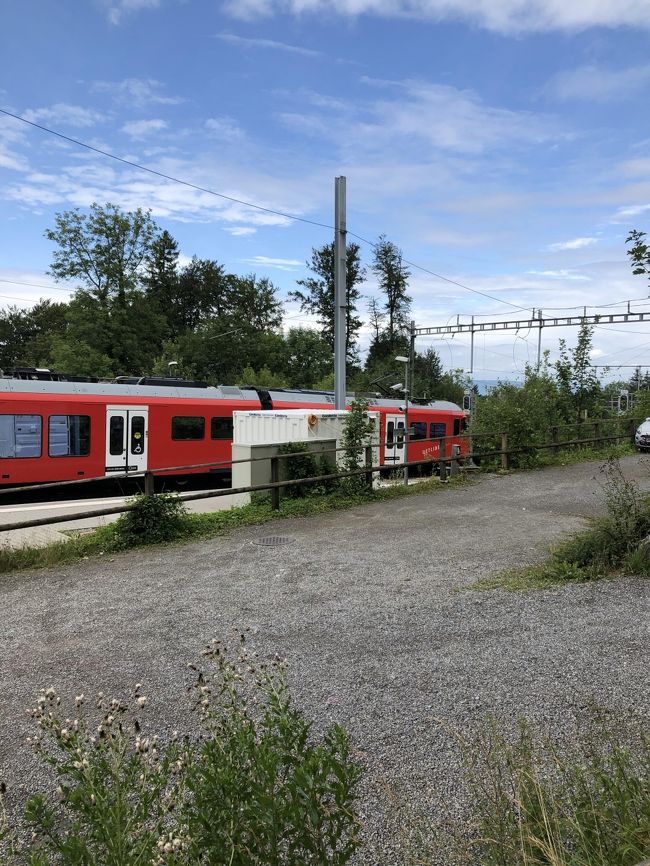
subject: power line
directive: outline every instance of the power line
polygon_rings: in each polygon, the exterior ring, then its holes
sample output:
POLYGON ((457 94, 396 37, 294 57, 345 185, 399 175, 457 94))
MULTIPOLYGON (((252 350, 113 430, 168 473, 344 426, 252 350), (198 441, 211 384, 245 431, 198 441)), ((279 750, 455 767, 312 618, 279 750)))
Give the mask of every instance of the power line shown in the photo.
MULTIPOLYGON (((334 231, 334 226, 236 198, 173 176, 133 161, 118 156, 110 152, 87 143, 20 116, 1 107, 0 113, 48 134, 130 167, 218 198, 269 214, 334 231)), ((469 292, 492 300, 523 312, 529 312, 531 308, 518 305, 480 290, 475 289, 431 270, 408 259, 401 259, 406 265, 469 292)), ((348 230, 347 234, 376 249, 378 245, 355 233, 348 230)), ((1 281, 63 291, 68 290, 52 287, 6 280, 1 281)), ((552 307, 551 310, 578 309, 578 307, 552 307)), ((604 307, 617 304, 598 305, 604 307)))
POLYGON ((131 167, 219 198, 270 214, 324 228, 334 230, 334 226, 315 221, 292 214, 276 210, 235 198, 167 174, 119 156, 26 119, 0 107, 0 113, 54 136, 131 167))
POLYGON ((12 280, 0 278, 0 283, 6 283, 16 285, 21 285, 31 287, 43 288, 50 290, 64 292, 69 294, 74 292, 76 289, 68 289, 51 285, 37 284, 22 281, 12 280))
MULTIPOLYGON (((270 214, 324 228, 334 231, 334 226, 316 221, 235 198, 167 174, 111 153, 37 123, 28 120, 5 109, 0 108, 0 113, 61 139, 131 167, 219 198, 270 214)), ((483 296, 522 311, 529 309, 511 303, 484 292, 479 291, 432 271, 409 260, 404 259, 405 264, 475 294, 483 296)), ((376 249, 376 244, 348 230, 347 234, 354 237, 376 249)))
MULTIPOLYGON (((484 292, 472 288, 452 279, 446 277, 405 258, 400 259, 405 264, 418 270, 428 274, 436 278, 457 286, 467 291, 490 299, 509 306, 520 311, 527 312, 531 311, 531 308, 523 307, 484 292)), ((348 230, 347 234, 359 240, 375 249, 379 245, 357 234, 348 230)))

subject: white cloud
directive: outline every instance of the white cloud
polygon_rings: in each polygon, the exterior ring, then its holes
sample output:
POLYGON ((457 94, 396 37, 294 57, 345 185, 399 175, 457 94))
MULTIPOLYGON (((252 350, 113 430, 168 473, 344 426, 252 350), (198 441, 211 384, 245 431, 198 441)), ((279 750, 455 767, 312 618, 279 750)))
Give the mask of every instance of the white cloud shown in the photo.
POLYGON ((636 205, 619 208, 611 220, 616 223, 621 222, 627 222, 631 219, 643 215, 650 210, 650 204, 646 204, 642 205, 636 205))
POLYGON ((583 274, 578 274, 572 271, 565 269, 561 269, 557 270, 531 270, 526 273, 533 275, 541 276, 554 279, 559 279, 573 281, 587 281, 591 278, 583 274))
POLYGON ((163 85, 155 79, 128 78, 118 82, 96 81, 91 84, 90 89, 94 92, 107 93, 113 97, 116 102, 137 108, 143 108, 153 105, 173 105, 181 103, 183 99, 179 97, 172 97, 164 95, 160 91, 163 85))
POLYGON ((144 9, 157 9, 160 5, 160 0, 117 0, 119 2, 107 4, 107 12, 110 23, 114 25, 119 25, 122 21, 125 15, 137 12, 144 9))
POLYGON ((350 17, 356 17, 366 14, 384 17, 404 17, 434 21, 462 21, 501 33, 546 32, 556 30, 575 31, 597 26, 614 27, 650 27, 650 4, 645 0, 578 0, 571 2, 564 0, 225 0, 224 9, 233 16, 247 21, 287 12, 296 15, 303 15, 308 13, 337 14, 350 17))
POLYGON ((253 227, 236 226, 232 227, 225 228, 225 231, 235 237, 240 236, 247 236, 255 234, 257 231, 257 229, 253 227))
POLYGON ((103 115, 94 110, 64 103, 58 103, 48 107, 33 109, 29 109, 23 112, 22 116, 28 121, 36 123, 58 123, 81 128, 91 127, 106 120, 103 115))
POLYGON ((275 50, 295 54, 302 56, 317 58, 323 56, 322 52, 274 40, 261 38, 251 38, 243 37, 233 34, 224 32, 216 34, 216 38, 222 41, 247 48, 275 50))
POLYGON ((224 116, 225 117, 217 117, 209 118, 205 123, 206 129, 216 138, 227 141, 235 141, 243 139, 245 136, 244 132, 232 118, 224 116))
POLYGON ((292 259, 274 258, 261 255, 257 255, 245 260, 245 263, 268 268, 273 268, 285 271, 293 272, 297 269, 303 267, 304 263, 299 260, 292 259))
POLYGON ((580 100, 603 102, 628 98, 635 98, 639 90, 645 88, 650 80, 650 63, 645 65, 618 70, 607 69, 593 65, 586 65, 560 72, 552 78, 544 89, 546 94, 563 101, 580 100))
POLYGON ((168 125, 166 121, 159 119, 144 120, 132 121, 125 123, 122 127, 122 131, 134 138, 139 139, 143 139, 151 135, 152 133, 159 132, 167 128, 168 125))
POLYGON ((585 247, 590 246, 597 243, 597 238, 591 237, 579 237, 577 238, 551 244, 547 247, 551 251, 557 251, 581 249, 585 247))
POLYGON ((389 152, 399 146, 399 152, 431 154, 431 150, 443 150, 458 154, 479 154, 487 150, 501 150, 565 138, 565 134, 559 132, 551 119, 528 112, 517 112, 487 105, 472 91, 416 80, 385 82, 365 79, 365 83, 382 90, 387 94, 360 104, 338 100, 316 99, 308 94, 309 101, 320 111, 284 111, 279 118, 293 131, 311 136, 349 143, 350 153, 367 152, 376 160, 379 151, 389 152))

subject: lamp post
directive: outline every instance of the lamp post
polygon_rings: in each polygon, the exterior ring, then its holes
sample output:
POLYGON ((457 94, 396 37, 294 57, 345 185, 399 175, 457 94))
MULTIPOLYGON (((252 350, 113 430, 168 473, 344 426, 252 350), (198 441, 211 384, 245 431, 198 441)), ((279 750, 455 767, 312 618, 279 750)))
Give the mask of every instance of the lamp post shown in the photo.
POLYGON ((408 485, 409 476, 408 461, 409 429, 408 422, 409 394, 409 386, 410 380, 409 376, 410 370, 410 362, 408 357, 404 356, 396 356, 395 360, 404 364, 405 368, 404 387, 405 406, 404 409, 404 464, 404 484, 408 485))

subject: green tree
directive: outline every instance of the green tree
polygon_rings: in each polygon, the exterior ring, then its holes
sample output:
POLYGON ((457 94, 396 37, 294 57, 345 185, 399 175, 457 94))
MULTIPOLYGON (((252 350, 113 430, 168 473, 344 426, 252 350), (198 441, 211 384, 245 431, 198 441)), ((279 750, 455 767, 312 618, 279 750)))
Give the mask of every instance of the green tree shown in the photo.
POLYGON ((283 310, 281 302, 277 299, 277 290, 271 281, 265 277, 259 278, 253 274, 245 277, 235 276, 230 276, 230 306, 228 313, 231 317, 234 325, 245 322, 250 332, 268 332, 277 330, 281 326, 283 310))
POLYGON ((0 312, 0 368, 5 369, 18 366, 38 367, 50 365, 52 345, 65 334, 67 304, 42 299, 30 309, 26 310, 11 306, 6 310, 0 312))
MULTIPOLYGON (((66 352, 61 342, 57 342, 55 357, 74 364, 76 368, 66 370, 71 373, 85 372, 89 358, 104 359, 100 362, 105 370, 105 359, 109 359, 112 374, 141 374, 150 372, 155 357, 160 351, 167 327, 165 317, 146 296, 146 265, 157 255, 155 245, 160 232, 148 213, 138 210, 126 213, 110 203, 103 206, 94 203, 86 215, 76 209, 55 215, 55 229, 46 231, 46 237, 56 244, 50 271, 57 279, 80 280, 81 284, 66 311, 67 325, 65 339, 70 346, 66 352), (89 356, 83 350, 84 346, 89 347, 89 356)), ((170 240, 166 239, 167 248, 171 248, 170 240)), ((167 252, 173 259, 173 250, 167 252)))
POLYGON ((633 245, 628 249, 627 254, 630 259, 633 274, 638 275, 644 274, 650 276, 650 248, 645 241, 646 233, 639 230, 631 230, 625 242, 633 245))
POLYGON ((277 388, 288 387, 289 383, 286 378, 270 371, 266 366, 257 371, 248 365, 242 372, 234 377, 235 383, 242 387, 251 386, 255 386, 263 388, 277 388))
POLYGON ((153 241, 145 263, 145 274, 143 279, 146 297, 156 306, 157 311, 168 317, 178 291, 178 263, 179 251, 177 243, 167 230, 163 230, 161 234, 153 241))
POLYGON ((407 327, 411 304, 411 299, 407 293, 410 271, 403 265, 401 250, 393 243, 388 241, 383 234, 375 245, 372 268, 378 280, 378 287, 385 297, 384 309, 386 314, 387 323, 383 333, 391 345, 398 339, 401 331, 407 327))
POLYGON ((231 312, 231 278, 226 273, 224 267, 216 261, 193 257, 190 263, 182 269, 173 285, 173 289, 166 312, 170 335, 173 340, 186 332, 198 330, 209 322, 219 318, 224 319, 231 312))
POLYGON ((601 386, 596 372, 591 365, 590 356, 592 345, 593 326, 583 323, 580 328, 576 345, 572 350, 568 349, 565 339, 559 341, 560 357, 555 366, 559 391, 567 423, 578 423, 585 415, 597 415, 601 392, 601 386))
POLYGON ((81 280, 83 286, 102 304, 114 300, 120 307, 126 307, 127 295, 139 286, 143 262, 150 254, 159 230, 149 214, 139 209, 131 213, 124 212, 116 205, 107 202, 103 207, 94 202, 88 214, 82 214, 78 208, 57 214, 55 218, 55 228, 45 231, 45 237, 56 244, 49 272, 58 280, 81 280))
MULTIPOLYGON (((334 351, 334 265, 335 259, 334 242, 313 249, 311 258, 306 265, 316 276, 296 281, 306 291, 294 290, 288 293, 289 298, 300 302, 300 309, 316 316, 321 327, 323 336, 334 351)), ((355 364, 358 357, 357 338, 362 322, 358 315, 357 306, 362 294, 358 287, 364 280, 366 271, 361 262, 359 244, 352 243, 347 246, 346 273, 346 356, 348 363, 355 364)))
POLYGON ((411 392, 414 397, 425 396, 430 397, 436 390, 442 380, 443 372, 442 363, 439 354, 431 346, 423 353, 415 352, 412 375, 412 379, 410 384, 411 392))
MULTIPOLYGON (((507 432, 509 448, 518 448, 533 444, 543 444, 551 441, 552 427, 564 421, 564 408, 559 386, 549 365, 547 353, 540 370, 529 367, 525 369, 525 380, 522 386, 509 382, 501 382, 489 391, 487 396, 479 399, 476 412, 471 421, 471 432, 476 437, 474 445, 478 451, 487 451, 500 447, 500 433, 507 432), (497 434, 491 439, 487 434, 497 434)), ((529 460, 535 460, 535 456, 514 455, 514 462, 520 464, 529 460)))
POLYGON ((332 369, 333 361, 331 348, 321 334, 313 330, 302 328, 291 328, 285 340, 287 352, 286 371, 286 376, 291 387, 308 388, 314 387, 315 383, 321 381, 332 369))

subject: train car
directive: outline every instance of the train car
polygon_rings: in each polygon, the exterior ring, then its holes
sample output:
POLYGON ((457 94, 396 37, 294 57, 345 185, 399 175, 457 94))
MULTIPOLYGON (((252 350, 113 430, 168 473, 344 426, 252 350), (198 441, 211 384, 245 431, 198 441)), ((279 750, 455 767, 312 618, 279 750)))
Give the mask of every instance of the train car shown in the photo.
MULTIPOLYGON (((334 396, 331 392, 282 389, 269 390, 223 386, 216 387, 168 379, 131 379, 110 383, 2 378, 0 382, 0 487, 91 478, 106 478, 119 474, 139 475, 148 470, 158 475, 183 475, 193 473, 230 474, 234 411, 294 408, 333 408, 334 396)), ((411 433, 408 446, 409 460, 435 459, 439 454, 439 438, 447 437, 447 456, 455 443, 463 454, 467 448, 462 435, 465 420, 463 410, 454 403, 438 401, 408 405, 408 422, 411 433)), ((381 463, 387 467, 403 462, 405 445, 405 409, 403 401, 388 399, 369 400, 374 411, 380 411, 381 463)))

